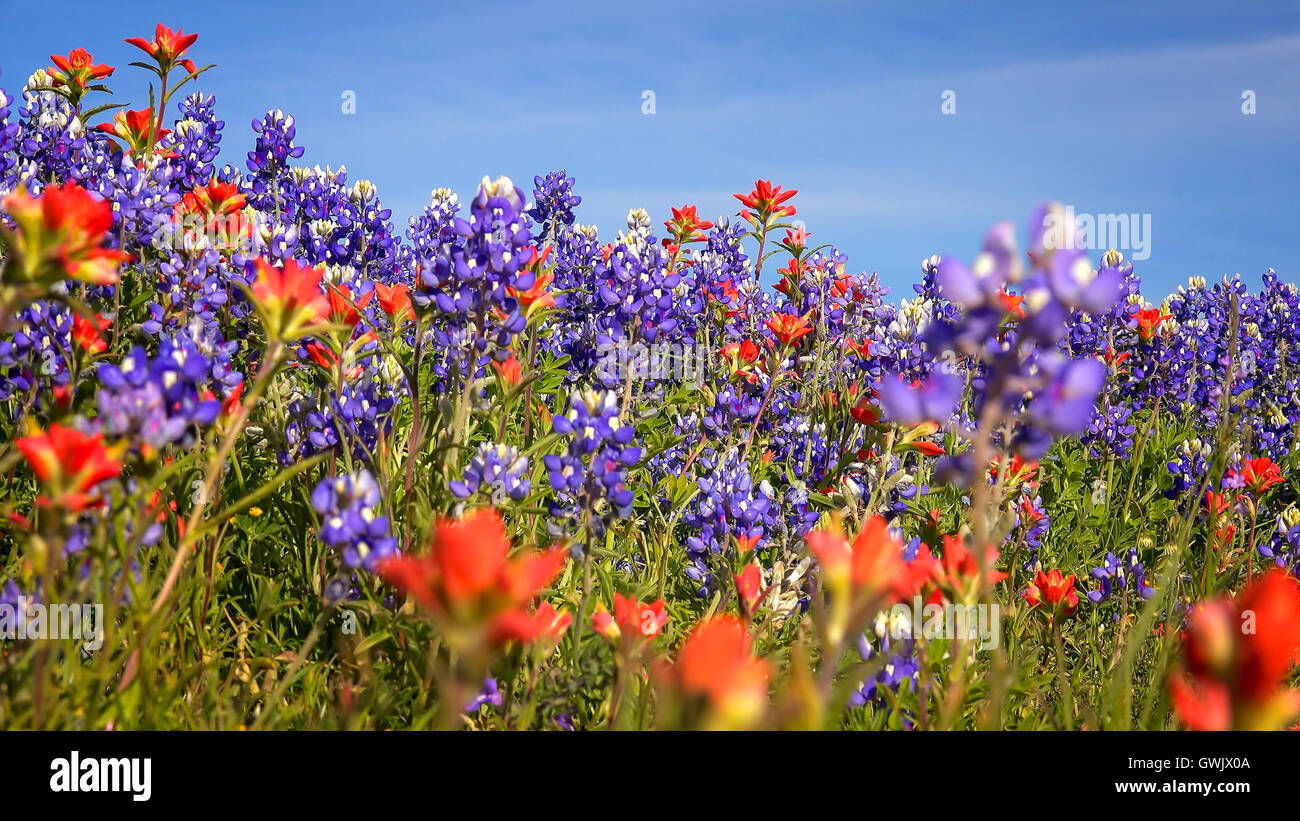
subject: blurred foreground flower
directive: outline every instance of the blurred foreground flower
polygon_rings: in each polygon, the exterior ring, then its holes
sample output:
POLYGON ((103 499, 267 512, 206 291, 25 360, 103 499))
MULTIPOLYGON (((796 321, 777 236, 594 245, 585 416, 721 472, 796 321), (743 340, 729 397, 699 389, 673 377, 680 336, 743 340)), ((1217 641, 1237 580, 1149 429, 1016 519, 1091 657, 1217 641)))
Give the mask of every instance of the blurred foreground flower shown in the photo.
POLYGON ((276 268, 263 258, 256 261, 256 277, 249 290, 265 328, 268 338, 274 341, 289 341, 308 334, 313 327, 324 324, 330 315, 330 301, 321 288, 324 271, 322 267, 309 268, 301 267, 294 259, 286 260, 283 268, 276 268))
POLYGON ((103 444, 101 434, 90 435, 53 423, 47 431, 36 431, 31 435, 19 439, 15 444, 25 457, 48 495, 38 497, 37 504, 48 507, 62 508, 70 512, 77 512, 101 503, 103 497, 95 491, 100 482, 119 476, 122 467, 114 451, 103 444))
POLYGON ((1300 711, 1300 692, 1282 686, 1300 656, 1300 586, 1285 570, 1273 569, 1247 586, 1235 599, 1225 597, 1202 603, 1192 611, 1184 638, 1185 669, 1174 672, 1168 681, 1176 713, 1188 728, 1202 730, 1243 730, 1280 729, 1290 725, 1300 711))
POLYGON ((766 662, 754 657, 751 638, 742 622, 733 616, 724 614, 714 616, 699 623, 685 640, 678 655, 676 669, 679 685, 684 693, 705 699, 706 709, 703 727, 715 729, 737 729, 752 726, 760 720, 766 708, 769 670, 766 662))
MULTIPOLYGON (((21 187, 0 200, 0 210, 14 219, 17 228, 10 228, 0 221, 0 243, 8 249, 8 258, 0 278, 7 290, 18 289, 17 298, 24 299, 40 298, 43 290, 68 278, 95 285, 111 285, 117 283, 118 267, 130 256, 121 251, 101 247, 107 239, 113 220, 112 206, 75 183, 47 187, 38 197, 32 197, 21 187)), ((10 304, 10 294, 4 294, 4 304, 10 304)))
POLYGON ((464 650, 498 645, 511 640, 531 642, 558 628, 559 615, 547 605, 530 614, 526 606, 552 580, 564 563, 568 553, 560 548, 508 558, 510 546, 502 520, 494 508, 481 508, 459 520, 445 519, 438 521, 430 554, 423 556, 403 556, 389 559, 378 566, 381 574, 401 591, 409 594, 440 623, 451 646, 464 650))

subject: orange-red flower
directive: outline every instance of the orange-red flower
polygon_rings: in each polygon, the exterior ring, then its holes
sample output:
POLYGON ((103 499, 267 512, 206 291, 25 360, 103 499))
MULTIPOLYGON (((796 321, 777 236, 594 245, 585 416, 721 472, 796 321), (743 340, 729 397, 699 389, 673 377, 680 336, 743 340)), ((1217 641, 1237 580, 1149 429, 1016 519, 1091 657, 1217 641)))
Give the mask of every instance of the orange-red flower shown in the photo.
POLYGON ((1136 322, 1138 331, 1143 339, 1149 341, 1154 338, 1163 323, 1172 318, 1171 314, 1161 312, 1159 309, 1137 309, 1132 316, 1136 322))
POLYGON ((1040 569, 1031 584, 1024 593, 1024 597, 1031 607, 1048 610, 1066 615, 1072 614, 1078 607, 1078 597, 1075 588, 1075 575, 1063 575, 1059 569, 1053 569, 1045 573, 1040 569))
POLYGON ((683 644, 678 655, 676 669, 682 690, 689 694, 705 698, 714 712, 714 727, 740 727, 748 725, 761 716, 766 704, 767 694, 768 666, 763 660, 754 657, 751 639, 743 623, 732 615, 719 613, 697 624, 683 644))
POLYGON ((935 573, 933 561, 919 557, 911 563, 903 558, 903 546, 890 532, 884 518, 874 514, 865 523, 851 545, 837 529, 820 529, 810 532, 806 538, 809 548, 817 559, 828 587, 834 590, 843 588, 846 581, 855 590, 864 591, 873 596, 884 595, 896 601, 903 601, 916 594, 935 573))
POLYGON ((380 565, 380 573, 398 589, 413 596, 417 602, 450 628, 448 635, 453 642, 471 643, 484 639, 494 644, 511 638, 531 640, 542 634, 538 611, 531 616, 536 631, 525 629, 528 603, 551 581, 567 559, 567 551, 559 548, 540 553, 526 553, 509 559, 510 546, 501 517, 493 508, 481 508, 460 519, 444 519, 437 522, 432 547, 427 556, 396 556, 380 565))
POLYGON ((491 643, 499 645, 509 641, 515 641, 521 643, 533 643, 548 648, 552 647, 561 640, 573 621, 572 614, 565 610, 557 610, 548 602, 541 602, 531 614, 522 609, 512 610, 501 615, 493 624, 489 639, 491 643))
POLYGON ((170 129, 159 128, 154 119, 154 113, 151 109, 131 110, 120 110, 116 112, 112 123, 102 123, 96 126, 96 130, 115 136, 126 142, 129 154, 136 155, 146 150, 170 133, 170 129))
POLYGON ((641 602, 634 598, 614 593, 614 611, 612 615, 600 603, 592 617, 593 629, 611 642, 622 642, 627 649, 634 649, 659 635, 666 624, 668 618, 663 599, 648 603, 641 602))
POLYGON ((728 366, 729 371, 732 376, 740 376, 751 382, 757 379, 754 369, 759 360, 761 352, 758 346, 750 340, 746 339, 739 342, 730 342, 722 347, 720 354, 728 366))
POLYGON ((740 210, 739 215, 753 226, 766 228, 773 218, 793 216, 797 213, 795 206, 783 204, 797 194, 797 190, 782 191, 781 185, 774 185, 768 180, 756 180, 752 191, 748 195, 732 194, 747 208, 740 210))
POLYGON ((758 564, 750 563, 738 574, 734 574, 733 577, 743 609, 746 614, 752 613, 762 596, 762 572, 758 564))
POLYGON ((1212 523, 1217 524, 1232 508, 1235 503, 1224 494, 1208 489, 1205 494, 1204 501, 1206 512, 1212 523))
POLYGON ((861 425, 874 426, 880 422, 880 411, 873 402, 871 395, 863 395, 849 411, 850 416, 861 425))
POLYGON ((508 388, 515 385, 520 381, 522 373, 522 367, 520 362, 511 353, 506 360, 502 362, 493 361, 492 366, 496 373, 502 385, 508 388))
POLYGON ((517 300, 526 316, 531 314, 533 310, 553 307, 555 303, 554 296, 548 291, 554 280, 553 270, 544 267, 553 247, 549 245, 539 253, 535 246, 528 247, 529 257, 522 266, 524 270, 533 272, 535 278, 532 286, 525 290, 507 286, 507 294, 517 300))
POLYGON ((26 458, 34 473, 48 494, 37 499, 38 505, 58 507, 74 512, 99 504, 102 498, 94 491, 99 484, 120 474, 121 465, 113 451, 103 444, 102 434, 88 434, 53 423, 47 432, 38 431, 17 440, 16 445, 26 458))
POLYGON ((393 320, 395 325, 399 325, 405 321, 415 319, 415 312, 409 294, 409 286, 401 283, 391 286, 380 283, 375 283, 374 292, 383 311, 393 320))
MULTIPOLYGON (((943 540, 943 554, 939 563, 945 581, 955 589, 973 593, 972 585, 977 588, 979 584, 981 563, 977 553, 968 547, 964 538, 960 536, 944 535, 943 540)), ((999 556, 999 551, 993 544, 985 547, 983 563, 988 584, 993 585, 1002 581, 1007 577, 1006 573, 995 569, 999 556)))
POLYGON ((184 211, 209 215, 228 215, 243 209, 246 204, 246 196, 240 192, 238 186, 232 183, 225 183, 213 178, 207 185, 194 187, 183 196, 181 205, 184 211))
POLYGON ((1284 688, 1287 677, 1300 658, 1300 585, 1284 570, 1275 568, 1252 582, 1234 599, 1225 597, 1200 604, 1192 611, 1184 640, 1184 667, 1170 676, 1169 684, 1176 712, 1183 723, 1193 729, 1214 730, 1237 729, 1277 729, 1288 725, 1300 711, 1300 693, 1284 688))
POLYGON ((83 48, 75 48, 66 57, 58 55, 49 55, 55 66, 47 71, 55 81, 71 89, 85 90, 88 83, 111 76, 115 69, 111 65, 95 64, 92 55, 83 48))
MULTIPOLYGON (((1039 466, 1038 461, 1026 460, 1018 455, 1013 455, 1006 467, 1005 483, 1009 487, 1015 487, 1021 484, 1032 480, 1039 466)), ((996 457, 990 461, 988 472, 990 482, 996 482, 1002 470, 1001 457, 996 457)))
POLYGON ((198 38, 197 34, 184 35, 181 29, 174 31, 158 22, 152 42, 139 37, 128 38, 124 42, 135 46, 151 56, 158 62, 159 68, 164 74, 176 65, 181 65, 189 72, 195 71, 195 66, 189 59, 179 60, 198 38))
POLYGON ((784 313, 772 315, 765 324, 784 345, 791 345, 803 337, 811 333, 813 329, 809 324, 807 316, 784 313))
POLYGON ((312 327, 325 323, 331 311, 330 299, 320 290, 324 272, 323 267, 308 268, 299 266, 294 259, 286 260, 283 268, 277 268, 265 259, 259 258, 255 263, 256 277, 249 290, 270 339, 288 341, 309 333, 312 327))
POLYGON ((21 187, 0 199, 0 209, 9 214, 16 223, 16 229, 10 229, 0 220, 0 235, 12 256, 3 272, 5 284, 35 284, 47 286, 68 277, 94 285, 116 284, 119 265, 130 258, 125 252, 101 247, 108 237, 113 221, 112 206, 75 183, 69 182, 59 186, 49 186, 37 197, 31 197, 21 187))
POLYGON ((1279 467, 1267 457, 1261 457, 1254 459, 1246 460, 1242 468, 1241 475, 1247 487, 1257 496, 1262 494, 1275 485, 1283 482, 1283 478, 1279 467))
POLYGON ((73 318, 72 338, 77 345, 89 353, 100 353, 107 349, 108 343, 103 337, 103 332, 110 327, 111 321, 101 314, 97 314, 93 320, 87 319, 78 313, 73 318))
POLYGON ((353 328, 360 322, 361 316, 357 309, 364 309, 375 296, 375 291, 367 292, 359 298, 354 298, 350 288, 344 284, 332 284, 327 287, 327 297, 329 304, 329 316, 331 322, 353 328))
POLYGON ((672 219, 664 222, 673 238, 664 240, 664 244, 674 249, 690 242, 702 241, 706 238, 703 232, 713 227, 714 223, 698 218, 695 205, 685 205, 680 208, 672 208, 672 219))

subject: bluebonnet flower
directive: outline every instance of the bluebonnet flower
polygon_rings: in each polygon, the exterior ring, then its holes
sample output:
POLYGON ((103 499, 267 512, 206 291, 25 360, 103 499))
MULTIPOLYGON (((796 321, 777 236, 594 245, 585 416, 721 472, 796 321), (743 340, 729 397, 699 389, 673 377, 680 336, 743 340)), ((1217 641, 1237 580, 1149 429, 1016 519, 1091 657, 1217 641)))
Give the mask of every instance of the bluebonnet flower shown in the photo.
MULTIPOLYGON (((880 655, 885 655, 885 661, 878 671, 866 678, 858 688, 849 695, 849 703, 855 706, 862 706, 871 703, 886 703, 882 690, 889 690, 894 692, 909 691, 914 687, 919 670, 916 654, 916 641, 912 634, 911 619, 900 611, 880 612, 873 623, 871 635, 865 634, 859 637, 858 652, 863 661, 868 661, 880 655)), ((906 725, 910 727, 910 718, 902 716, 906 725)))
POLYGON ((97 371, 102 387, 96 398, 104 430, 116 436, 128 436, 155 452, 172 443, 192 444, 196 427, 210 426, 221 410, 221 400, 205 397, 205 386, 210 366, 207 360, 190 346, 164 339, 158 356, 151 359, 140 346, 135 347, 119 364, 103 363, 97 371))
POLYGON ((354 474, 323 478, 311 494, 312 508, 323 517, 319 537, 332 547, 341 549, 344 565, 350 568, 360 568, 373 572, 384 559, 397 555, 397 540, 391 536, 388 519, 379 513, 382 502, 379 488, 370 472, 364 469, 354 474))
POLYGON ((710 564, 712 557, 719 554, 733 555, 737 544, 743 551, 754 550, 762 545, 766 532, 776 523, 775 492, 765 481, 756 484, 738 447, 718 456, 707 453, 700 458, 700 468, 703 474, 696 479, 699 490, 681 521, 694 531, 686 540, 688 564, 684 572, 697 587, 697 595, 703 597, 712 592, 716 574, 710 564))
POLYGON ((465 705, 464 712, 469 713, 476 713, 480 707, 486 705, 500 708, 504 704, 496 678, 489 677, 485 679, 481 690, 469 703, 465 705))
POLYGON ((216 120, 215 99, 211 94, 206 97, 197 92, 186 97, 179 106, 180 117, 176 122, 172 133, 164 143, 164 147, 175 153, 171 160, 179 169, 177 178, 184 186, 191 187, 205 183, 215 175, 214 161, 218 155, 221 141, 221 132, 225 125, 224 121, 216 120))
MULTIPOLYGON (((1147 580, 1144 566, 1139 560, 1138 548, 1132 547, 1123 560, 1118 559, 1113 553, 1107 552, 1103 566, 1091 569, 1091 574, 1098 582, 1098 587, 1085 595, 1094 604, 1101 604, 1119 595, 1121 591, 1132 590, 1135 597, 1131 605, 1135 605, 1150 598, 1156 593, 1147 580)), ((1122 617, 1118 611, 1113 615, 1116 622, 1122 617)))
POLYGON ((547 526, 553 536, 568 535, 585 528, 591 538, 602 538, 611 521, 631 515, 634 493, 626 484, 628 468, 640 461, 642 449, 632 444, 636 434, 635 427, 621 421, 617 396, 611 392, 589 391, 573 398, 566 413, 552 418, 554 432, 570 437, 565 452, 543 456, 549 483, 556 496, 547 502, 552 519, 547 526))
POLYGON ((529 210, 530 215, 545 231, 556 225, 571 225, 575 222, 574 210, 583 199, 573 193, 574 179, 561 170, 549 173, 544 177, 540 176, 534 177, 535 189, 533 193, 534 205, 529 210))
POLYGON ((13 99, 0 87, 0 191, 7 191, 14 187, 10 178, 11 173, 18 161, 15 154, 18 139, 19 123, 10 121, 13 99))
POLYGON ((452 480, 448 489, 460 500, 481 492, 488 494, 491 504, 501 506, 508 500, 521 501, 528 495, 531 485, 527 472, 529 459, 520 455, 517 448, 507 445, 486 443, 481 445, 466 468, 463 481, 452 480))

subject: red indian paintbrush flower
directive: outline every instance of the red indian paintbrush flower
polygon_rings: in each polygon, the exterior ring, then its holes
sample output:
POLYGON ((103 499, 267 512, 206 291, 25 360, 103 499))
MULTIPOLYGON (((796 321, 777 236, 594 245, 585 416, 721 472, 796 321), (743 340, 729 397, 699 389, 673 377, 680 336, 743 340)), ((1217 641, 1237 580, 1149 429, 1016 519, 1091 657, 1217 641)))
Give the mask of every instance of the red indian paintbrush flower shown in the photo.
POLYGON ((777 337, 785 345, 791 345, 806 335, 811 333, 813 329, 809 324, 807 317, 793 314, 781 313, 770 317, 765 324, 777 337))
MULTIPOLYGON (((981 562, 977 553, 969 548, 962 536, 943 535, 943 554, 939 564, 945 581, 955 589, 970 593, 979 588, 981 562)), ((991 586, 1002 581, 1007 577, 1007 573, 996 570, 996 564, 999 558, 999 551, 993 544, 985 547, 983 563, 987 583, 991 586)))
POLYGON ((66 57, 58 55, 50 55, 50 59, 56 66, 47 71, 56 82, 72 89, 85 90, 88 83, 111 76, 115 69, 111 65, 95 64, 92 55, 83 48, 75 48, 66 57))
POLYGON ((1279 467, 1266 456, 1254 459, 1246 460, 1242 467, 1241 474, 1246 486, 1257 496, 1262 494, 1275 485, 1284 481, 1279 467))
POLYGON ((324 267, 304 268, 292 259, 286 260, 283 268, 277 268, 264 258, 255 261, 256 277, 249 289, 269 338, 273 340, 286 341, 308 334, 313 327, 325 323, 331 310, 330 300, 321 289, 324 267))
POLYGON ((865 523, 851 544, 836 528, 813 530, 805 539, 821 567, 824 580, 833 593, 847 585, 873 596, 883 595, 901 602, 914 595, 934 576, 936 568, 932 560, 919 557, 910 563, 903 558, 903 546, 890 532, 884 518, 874 514, 865 523))
POLYGON ((101 314, 97 314, 93 320, 87 319, 78 313, 73 316, 72 340, 80 347, 89 353, 101 353, 107 349, 108 343, 103 337, 103 332, 111 326, 111 321, 101 314))
POLYGON ((664 223, 672 237, 663 239, 664 246, 675 249, 689 242, 703 241, 706 237, 703 232, 713 227, 714 223, 698 218, 696 206, 692 205, 685 205, 680 208, 672 208, 672 219, 664 223))
POLYGON ((203 247, 202 239, 194 234, 201 229, 217 248, 236 247, 242 249, 249 247, 254 233, 255 223, 242 212, 247 205, 246 196, 233 184, 221 182, 213 178, 208 184, 192 188, 173 209, 172 221, 183 227, 186 236, 196 247, 203 247))
POLYGON ((766 180, 757 180, 752 191, 748 195, 736 194, 732 195, 747 207, 738 213, 745 220, 756 227, 767 227, 773 218, 793 216, 797 213, 794 205, 782 205, 797 194, 797 190, 782 191, 781 187, 766 180))
POLYGON ((1024 593, 1024 597, 1031 607, 1047 610, 1053 613, 1059 612, 1063 615, 1070 615, 1077 609, 1079 600, 1075 588, 1075 575, 1063 575, 1059 569, 1053 569, 1045 573, 1040 570, 1031 584, 1024 593))
POLYGON ((522 366, 518 359, 517 360, 511 352, 506 360, 502 362, 492 362, 492 366, 496 373, 498 378, 503 386, 507 388, 516 385, 520 381, 522 373, 522 366))
POLYGON ((370 291, 358 298, 354 298, 350 288, 344 284, 330 284, 327 289, 327 297, 329 304, 329 314, 331 322, 353 328, 360 322, 361 316, 357 309, 364 309, 375 296, 375 291, 370 291))
POLYGON ((750 563, 738 574, 734 574, 733 578, 744 613, 751 614, 760 601, 763 589, 762 571, 757 564, 750 563))
POLYGON ((376 282, 374 291, 382 309, 396 324, 415 319, 415 312, 409 294, 409 286, 401 283, 391 286, 376 282))
POLYGON ((1132 314, 1142 339, 1149 341, 1153 339, 1164 322, 1172 318, 1172 315, 1154 308, 1152 309, 1139 309, 1132 314))
POLYGON ((398 589, 413 596, 418 603, 450 628, 449 636, 453 641, 474 642, 484 637, 476 632, 486 630, 487 641, 494 644, 508 639, 531 640, 543 634, 536 612, 530 618, 525 607, 561 569, 568 554, 563 548, 509 558, 510 545, 502 520, 494 508, 481 508, 460 519, 442 519, 436 525, 432 548, 427 556, 399 556, 380 564, 380 573, 398 589))
POLYGON ((739 342, 730 342, 723 346, 720 352, 721 356, 726 363, 731 376, 740 377, 751 383, 755 382, 758 378, 755 372, 761 353, 760 348, 753 342, 747 339, 739 342))
POLYGON ((541 602, 531 614, 522 609, 512 610, 503 614, 494 622, 489 635, 489 641, 496 646, 512 640, 524 644, 529 643, 548 648, 552 647, 561 640, 573 621, 572 614, 565 610, 557 610, 548 602, 541 602))
POLYGON ((612 615, 600 604, 592 617, 593 629, 612 643, 622 641, 626 646, 635 647, 659 635, 668 620, 663 599, 650 603, 643 603, 634 598, 614 593, 614 611, 612 615))
POLYGON ((1204 730, 1249 729, 1277 729, 1287 726, 1300 711, 1300 693, 1284 687, 1287 676, 1300 659, 1300 619, 1295 618, 1300 606, 1300 585, 1284 570, 1275 568, 1248 584, 1236 598, 1224 597, 1200 604, 1191 612, 1183 643, 1185 665, 1170 676, 1169 685, 1176 713, 1189 728, 1204 730))
POLYGON ((119 265, 131 257, 123 251, 100 247, 107 241, 113 222, 112 206, 75 183, 69 182, 59 186, 49 186, 37 197, 30 197, 22 187, 0 199, 0 209, 13 218, 17 228, 11 229, 0 220, 0 238, 9 249, 10 259, 2 272, 5 285, 26 285, 49 286, 68 277, 97 286, 116 284, 119 265))
POLYGON ((139 37, 128 38, 124 42, 137 47, 152 57, 159 64, 159 68, 164 74, 176 65, 181 65, 189 72, 195 72, 195 66, 189 59, 179 60, 198 38, 197 34, 184 35, 181 29, 173 31, 161 23, 157 23, 153 41, 147 41, 139 37))
POLYGON ((16 445, 26 458, 34 473, 48 494, 37 499, 38 505, 58 507, 74 512, 99 504, 102 498, 95 493, 95 488, 104 481, 120 475, 121 465, 113 451, 103 444, 102 434, 87 434, 53 423, 47 432, 38 431, 17 440, 16 445))
POLYGON ((714 727, 744 727, 760 717, 766 704, 768 672, 767 664, 753 655, 752 640, 742 622, 728 613, 708 618, 696 625, 681 647, 676 664, 676 669, 681 688, 685 693, 704 697, 714 712, 714 727))
POLYGON ((184 211, 209 215, 228 215, 243 209, 246 204, 246 196, 240 192, 238 186, 232 183, 225 183, 213 178, 208 184, 194 187, 183 196, 181 205, 184 211))
POLYGON ((164 137, 171 133, 170 129, 158 128, 154 120, 154 113, 150 108, 130 111, 121 110, 115 113, 113 123, 102 123, 96 126, 97 130, 122 139, 128 145, 128 153, 134 155, 145 151, 164 137))

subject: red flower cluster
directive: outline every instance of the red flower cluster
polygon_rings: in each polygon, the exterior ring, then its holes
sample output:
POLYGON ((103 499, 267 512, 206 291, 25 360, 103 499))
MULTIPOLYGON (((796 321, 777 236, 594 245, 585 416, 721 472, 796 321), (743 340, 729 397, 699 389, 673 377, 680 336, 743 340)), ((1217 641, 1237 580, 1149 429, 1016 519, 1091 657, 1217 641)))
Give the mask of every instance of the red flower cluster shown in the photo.
POLYGON ((793 314, 781 313, 770 317, 765 324, 784 345, 788 346, 793 344, 803 337, 811 333, 813 329, 810 325, 807 317, 793 314))
POLYGON ((713 223, 699 218, 694 205, 685 205, 680 208, 672 208, 672 220, 665 221, 665 225, 672 236, 663 240, 663 245, 673 252, 677 250, 683 245, 691 242, 704 241, 706 237, 703 232, 713 227, 713 223))
POLYGON ((781 185, 774 185, 768 180, 757 180, 752 191, 748 194, 732 194, 747 208, 740 210, 739 215, 756 228, 767 228, 774 219, 792 216, 797 213, 795 206, 783 204, 798 194, 797 190, 782 191, 781 185))
POLYGON ((30 197, 22 187, 0 199, 0 209, 12 217, 17 227, 11 230, 0 220, 0 236, 12 256, 4 270, 4 284, 36 283, 49 285, 68 277, 94 285, 111 285, 117 282, 118 267, 131 256, 121 251, 101 247, 107 240, 113 221, 111 205, 71 181, 61 185, 46 187, 39 197, 30 197))
POLYGON ((63 508, 71 513, 101 504, 102 498, 95 490, 103 481, 119 476, 122 467, 115 454, 103 444, 101 434, 87 434, 53 423, 45 433, 38 430, 31 435, 18 439, 15 444, 26 458, 34 473, 48 494, 38 497, 37 502, 40 506, 63 508))
POLYGON ((665 608, 665 602, 661 599, 651 603, 643 603, 634 598, 615 593, 613 598, 614 610, 612 616, 601 603, 591 618, 594 630, 611 642, 621 644, 626 652, 633 654, 644 644, 660 634, 667 622, 668 617, 665 608))
POLYGON ((1164 322, 1172 318, 1172 315, 1153 308, 1154 309, 1138 309, 1132 315, 1140 335, 1144 340, 1149 341, 1153 339, 1164 322))
POLYGON ((1242 467, 1241 476, 1247 488, 1258 497, 1274 486, 1284 481, 1280 468, 1267 457, 1261 457, 1254 459, 1246 460, 1242 467))
POLYGON ((270 339, 288 341, 309 333, 313 327, 324 323, 331 313, 330 299, 321 289, 324 272, 323 266, 309 268, 301 267, 294 259, 286 260, 282 268, 277 268, 265 259, 255 261, 256 276, 249 290, 270 339))
POLYGON ((111 76, 115 69, 111 65, 95 64, 92 55, 83 48, 76 48, 71 51, 68 56, 50 55, 50 59, 56 66, 47 71, 55 81, 71 89, 85 90, 88 83, 111 76))
POLYGON ((1066 616, 1073 614, 1077 609, 1079 601, 1075 586, 1075 575, 1065 575, 1058 569, 1053 569, 1045 573, 1040 569, 1031 584, 1024 593, 1024 597, 1031 607, 1048 611, 1053 615, 1058 614, 1066 616))
POLYGON ((866 522, 851 544, 836 530, 822 529, 811 531, 806 538, 807 544, 821 566, 823 577, 831 588, 840 586, 840 579, 847 580, 854 591, 866 592, 873 596, 882 595, 895 602, 905 601, 918 593, 926 583, 935 577, 937 566, 927 553, 909 562, 903 558, 903 545, 889 532, 888 525, 882 517, 873 514, 866 522))
POLYGON ((714 712, 715 727, 744 727, 761 715, 766 705, 768 672, 767 663, 753 656, 753 643, 743 622, 730 614, 714 615, 695 626, 681 647, 676 666, 678 682, 685 693, 703 697, 714 712))
POLYGON ((153 58, 159 65, 160 71, 165 74, 176 65, 181 65, 188 73, 196 71, 195 63, 187 59, 180 59, 198 38, 197 34, 184 35, 181 29, 173 31, 161 23, 157 23, 153 41, 147 41, 139 37, 128 38, 124 42, 137 47, 153 58))
POLYGON ((510 545, 500 516, 493 508, 482 508, 459 520, 443 519, 436 524, 433 544, 428 556, 403 556, 390 559, 380 566, 380 573, 400 590, 409 594, 446 627, 449 640, 473 643, 482 640, 493 646, 512 640, 527 642, 557 637, 566 630, 572 616, 558 613, 547 603, 530 613, 526 607, 558 572, 568 557, 563 548, 509 558, 510 545))
POLYGON ((1249 729, 1276 729, 1287 726, 1300 711, 1300 692, 1283 688, 1287 675, 1300 659, 1300 586, 1286 571, 1275 568, 1249 584, 1235 599, 1226 597, 1201 604, 1192 611, 1183 641, 1185 669, 1176 671, 1168 681, 1177 716, 1190 728, 1204 730, 1249 729))

